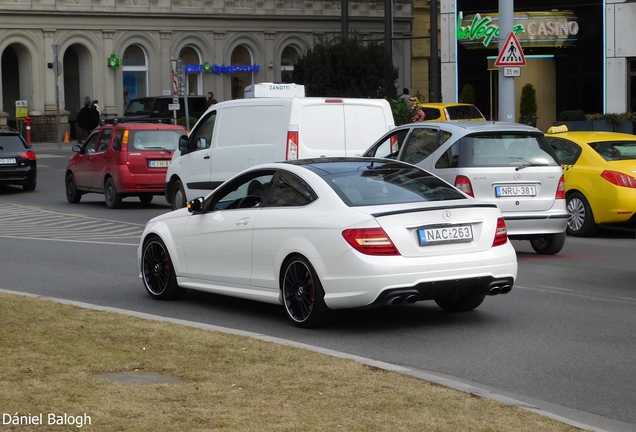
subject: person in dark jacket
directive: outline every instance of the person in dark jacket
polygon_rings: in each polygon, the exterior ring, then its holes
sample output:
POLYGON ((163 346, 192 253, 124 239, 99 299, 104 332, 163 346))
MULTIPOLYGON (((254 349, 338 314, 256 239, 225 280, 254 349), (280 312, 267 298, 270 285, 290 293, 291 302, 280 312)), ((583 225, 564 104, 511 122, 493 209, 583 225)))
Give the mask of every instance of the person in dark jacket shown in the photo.
POLYGON ((90 103, 90 112, 89 121, 90 131, 94 130, 95 128, 99 126, 100 120, 100 113, 98 109, 97 101, 96 100, 90 103))
POLYGON ((86 139, 90 131, 92 130, 91 125, 91 117, 90 100, 86 100, 84 103, 84 107, 80 109, 77 115, 76 120, 77 125, 81 130, 78 142, 81 143, 86 139))

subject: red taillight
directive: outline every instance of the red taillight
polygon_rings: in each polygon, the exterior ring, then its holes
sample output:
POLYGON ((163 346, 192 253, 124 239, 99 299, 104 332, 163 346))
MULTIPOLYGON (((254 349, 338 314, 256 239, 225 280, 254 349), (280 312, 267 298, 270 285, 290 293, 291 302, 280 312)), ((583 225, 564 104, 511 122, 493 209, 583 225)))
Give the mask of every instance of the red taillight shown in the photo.
POLYGON ((299 135, 298 131, 288 131, 287 138, 286 156, 286 160, 294 160, 298 159, 298 141, 299 135))
POLYGON ((503 217, 499 217, 497 220, 496 230, 492 245, 493 247, 502 245, 507 243, 508 239, 507 234, 507 228, 503 217))
POLYGON ((398 148, 398 142, 397 137, 395 134, 390 136, 390 149, 391 153, 397 153, 399 149, 398 148))
POLYGON ((397 249, 385 231, 381 228, 367 228, 363 229, 348 229, 342 232, 344 239, 355 249, 363 254, 372 255, 381 255, 385 256, 394 255, 400 255, 397 249))
POLYGON ((602 172, 601 177, 613 184, 618 186, 632 188, 636 188, 636 178, 616 171, 606 170, 602 172))
POLYGON ((555 197, 557 199, 565 199, 565 187, 564 176, 561 176, 560 180, 559 181, 555 197))
POLYGON ((29 150, 23 153, 22 153, 20 157, 23 159, 25 159, 31 161, 35 161, 36 159, 36 155, 33 151, 29 150))
POLYGON ((461 175, 456 177, 455 182, 455 186, 463 192, 467 194, 472 197, 474 197, 474 192, 473 194, 472 186, 470 180, 466 177, 461 175))

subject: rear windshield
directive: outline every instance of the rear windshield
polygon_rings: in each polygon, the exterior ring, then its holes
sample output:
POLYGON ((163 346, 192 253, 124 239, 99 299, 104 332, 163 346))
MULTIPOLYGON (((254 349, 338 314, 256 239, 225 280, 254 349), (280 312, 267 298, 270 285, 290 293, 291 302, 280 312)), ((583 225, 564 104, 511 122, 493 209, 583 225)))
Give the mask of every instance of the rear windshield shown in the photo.
POLYGON ((361 206, 382 205, 402 203, 453 200, 466 198, 463 194, 437 177, 420 169, 407 167, 386 167, 376 168, 372 169, 342 172, 322 176, 325 180, 348 206, 361 206))
POLYGON ((20 136, 16 135, 0 135, 0 152, 21 152, 27 149, 20 136))
POLYGON ((636 141, 609 141, 605 142, 599 142, 589 143, 590 147, 592 148, 607 161, 626 160, 632 160, 636 159, 636 141))
POLYGON ((558 165, 554 152, 544 136, 537 134, 505 133, 499 134, 483 134, 463 137, 458 144, 462 147, 459 153, 459 167, 491 167, 514 166, 544 165, 549 166, 558 165))
POLYGON ((474 106, 450 106, 446 108, 450 120, 475 119, 482 119, 484 118, 481 112, 474 106))
POLYGON ((150 115, 151 109, 154 101, 153 97, 148 99, 133 100, 129 103, 123 116, 134 115, 150 115))
POLYGON ((142 130, 132 131, 131 129, 129 139, 129 152, 131 149, 140 150, 168 150, 173 151, 178 148, 179 137, 185 133, 185 131, 173 130, 142 130))
POLYGON ((423 111, 425 115, 425 119, 428 120, 433 120, 438 119, 441 117, 441 113, 439 109, 435 108, 421 108, 423 111))

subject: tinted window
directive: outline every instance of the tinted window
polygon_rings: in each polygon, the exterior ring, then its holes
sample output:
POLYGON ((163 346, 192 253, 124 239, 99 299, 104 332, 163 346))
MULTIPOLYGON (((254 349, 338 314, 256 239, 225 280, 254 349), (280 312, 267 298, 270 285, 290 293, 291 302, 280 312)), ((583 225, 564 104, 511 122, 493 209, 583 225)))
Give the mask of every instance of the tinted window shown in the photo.
POLYGON ((429 108, 423 107, 420 109, 422 109, 425 115, 425 120, 435 120, 440 118, 441 117, 441 113, 439 109, 435 108, 429 108))
MULTIPOLYGON (((192 132, 190 140, 192 147, 191 149, 196 149, 209 148, 211 145, 214 129, 216 117, 216 111, 212 111, 203 119, 197 123, 196 129, 192 132)), ((244 128, 247 129, 252 129, 250 128, 244 128)))
POLYGON ((189 110, 190 115, 196 114, 195 117, 200 115, 206 111, 208 107, 207 104, 206 99, 201 97, 196 98, 188 98, 189 110))
POLYGON ((416 164, 426 158, 438 148, 439 144, 437 140, 437 129, 432 129, 421 127, 413 129, 409 137, 404 150, 400 159, 412 164, 416 164))
POLYGON ((393 133, 388 136, 364 154, 366 156, 383 158, 396 159, 400 150, 402 147, 405 138, 409 131, 409 129, 404 129, 393 133))
POLYGON ((148 99, 140 99, 132 100, 128 105, 124 114, 125 115, 150 115, 151 110, 154 99, 150 98, 148 99))
POLYGON ((28 148, 26 146, 23 142, 19 135, 0 135, 0 152, 21 152, 28 148))
POLYGON ((568 140, 549 137, 547 137, 548 142, 550 143, 557 157, 557 159, 561 164, 568 165, 574 164, 578 158, 581 152, 581 148, 576 144, 568 140))
POLYGON ((482 114, 476 107, 472 106, 450 106, 446 108, 450 120, 473 119, 477 118, 482 119, 484 118, 482 114))
POLYGON ((97 133, 93 133, 88 139, 85 143, 82 153, 94 153, 96 148, 97 139, 99 134, 97 133))
POLYGON ((267 202, 267 207, 296 206, 302 206, 307 205, 317 199, 317 195, 305 181, 298 177, 289 173, 281 172, 275 182, 267 202))
POLYGON ((247 174, 226 185, 221 189, 211 195, 212 199, 212 211, 260 207, 265 196, 268 192, 275 173, 272 171, 260 171, 247 174))
POLYGON ((115 136, 113 142, 113 150, 117 151, 121 151, 122 140, 124 133, 124 129, 120 129, 116 131, 115 136))
POLYGON ((112 133, 112 129, 103 129, 100 137, 98 145, 97 152, 102 152, 107 150, 109 145, 110 139, 112 133))
POLYGON ((556 155, 547 141, 542 135, 538 135, 518 133, 490 133, 463 137, 460 142, 459 167, 476 167, 517 166, 530 164, 551 165, 558 165, 556 161, 556 155))
MULTIPOLYGON (((160 99, 158 98, 155 102, 152 108, 152 116, 163 116, 172 114, 173 110, 169 110, 168 104, 172 104, 172 99, 160 99)), ((181 97, 180 104, 180 108, 179 112, 183 110, 183 100, 181 97)))
POLYGON ((325 180, 347 205, 354 206, 383 205, 387 204, 465 199, 465 196, 442 180, 428 172, 415 168, 401 166, 397 167, 383 166, 375 168, 371 165, 366 169, 343 172, 322 176, 325 180))
POLYGON ((588 145, 593 149, 607 161, 626 160, 631 160, 636 159, 636 141, 609 141, 605 142, 593 142, 588 145))
POLYGON ((131 130, 129 133, 129 149, 142 150, 177 150, 179 138, 183 133, 183 131, 171 130, 131 130))

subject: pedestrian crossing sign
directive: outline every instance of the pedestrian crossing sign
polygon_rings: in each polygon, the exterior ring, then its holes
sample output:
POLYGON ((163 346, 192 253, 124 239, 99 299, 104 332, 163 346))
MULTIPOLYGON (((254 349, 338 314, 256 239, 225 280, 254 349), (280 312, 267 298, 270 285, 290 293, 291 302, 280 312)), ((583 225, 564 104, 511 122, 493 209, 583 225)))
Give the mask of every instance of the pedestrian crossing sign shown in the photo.
POLYGON ((518 66, 525 66, 526 62, 524 54, 520 44, 513 31, 511 32, 506 40, 500 53, 494 64, 495 67, 518 66))

